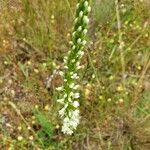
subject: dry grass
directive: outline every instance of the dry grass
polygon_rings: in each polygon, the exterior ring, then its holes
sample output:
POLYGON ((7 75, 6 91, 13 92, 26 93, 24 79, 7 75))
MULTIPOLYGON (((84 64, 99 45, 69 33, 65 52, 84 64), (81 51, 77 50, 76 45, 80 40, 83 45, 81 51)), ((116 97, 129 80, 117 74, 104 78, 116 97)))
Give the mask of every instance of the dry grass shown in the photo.
POLYGON ((125 0, 119 2, 117 6, 111 4, 110 9, 104 9, 109 0, 105 0, 101 8, 100 1, 93 1, 93 10, 91 14, 91 20, 89 36, 88 38, 89 42, 86 49, 86 53, 82 61, 83 70, 80 73, 80 91, 82 95, 80 102, 81 106, 81 123, 74 135, 70 137, 62 134, 60 130, 60 121, 57 116, 58 107, 55 101, 57 94, 54 88, 61 83, 60 77, 56 74, 51 81, 50 86, 47 86, 47 82, 57 67, 61 67, 63 58, 69 46, 70 33, 73 19, 72 14, 75 9, 75 1, 71 0, 67 1, 63 1, 57 0, 52 2, 45 0, 37 0, 33 1, 23 0, 17 3, 8 3, 0 9, 0 110, 0 149, 19 149, 24 150, 28 149, 67 150, 142 150, 149 150, 150 146, 150 110, 150 92, 150 69, 149 40, 150 28, 149 24, 150 20, 148 5, 142 2, 125 0), (47 120, 46 125, 41 124, 41 120, 47 120), (118 47, 124 42, 122 49, 119 51, 118 47), (35 108, 39 110, 35 112, 35 108), (14 7, 9 7, 13 4, 14 7), (104 10, 99 12, 97 10, 104 10))

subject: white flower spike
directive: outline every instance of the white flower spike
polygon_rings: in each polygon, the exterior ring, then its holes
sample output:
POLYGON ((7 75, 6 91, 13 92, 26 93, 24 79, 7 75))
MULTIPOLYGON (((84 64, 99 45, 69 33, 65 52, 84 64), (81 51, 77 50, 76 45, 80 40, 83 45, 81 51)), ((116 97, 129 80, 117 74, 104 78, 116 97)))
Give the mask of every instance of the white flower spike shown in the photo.
POLYGON ((74 20, 74 27, 72 33, 70 44, 71 50, 67 53, 67 57, 64 57, 64 72, 60 72, 60 74, 63 78, 64 83, 62 87, 58 87, 57 90, 60 91, 60 97, 61 98, 56 101, 61 104, 62 108, 59 110, 59 114, 63 121, 61 122, 63 123, 62 128, 62 132, 65 134, 72 135, 77 128, 78 125, 80 121, 80 117, 79 108, 80 104, 79 104, 78 100, 80 97, 80 93, 78 92, 77 91, 79 87, 80 86, 76 84, 76 80, 79 79, 78 72, 82 67, 80 65, 80 58, 84 55, 84 51, 83 51, 86 44, 87 43, 85 38, 88 31, 87 28, 89 21, 88 14, 91 10, 91 8, 89 5, 89 0, 80 0, 76 7, 76 17, 74 20))

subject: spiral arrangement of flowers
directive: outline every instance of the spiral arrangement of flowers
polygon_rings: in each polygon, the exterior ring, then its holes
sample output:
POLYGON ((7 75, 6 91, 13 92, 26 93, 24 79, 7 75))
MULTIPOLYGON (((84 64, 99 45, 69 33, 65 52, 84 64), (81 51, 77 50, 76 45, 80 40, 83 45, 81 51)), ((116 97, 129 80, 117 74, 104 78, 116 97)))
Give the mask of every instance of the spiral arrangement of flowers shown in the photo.
POLYGON ((76 84, 76 80, 79 79, 78 72, 78 71, 81 67, 80 64, 80 60, 84 54, 83 50, 86 44, 86 40, 85 39, 87 32, 87 28, 89 21, 88 15, 91 10, 91 8, 89 5, 89 0, 80 0, 76 7, 76 13, 74 22, 74 26, 72 34, 72 41, 70 41, 71 48, 68 52, 67 56, 64 59, 64 70, 59 72, 62 77, 63 75, 64 82, 62 87, 55 88, 63 93, 61 93, 61 98, 56 101, 62 104, 62 108, 59 110, 59 114, 62 119, 63 117, 63 122, 62 131, 64 134, 68 134, 71 135, 78 125, 80 120, 79 109, 79 104, 78 100, 81 94, 77 92, 79 85, 76 84))

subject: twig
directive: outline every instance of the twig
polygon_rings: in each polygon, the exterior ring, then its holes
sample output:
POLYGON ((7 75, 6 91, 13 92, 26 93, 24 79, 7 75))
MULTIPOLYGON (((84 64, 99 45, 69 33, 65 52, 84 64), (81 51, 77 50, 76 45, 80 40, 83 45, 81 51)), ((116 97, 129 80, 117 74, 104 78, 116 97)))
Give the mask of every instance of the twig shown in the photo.
POLYGON ((115 1, 116 9, 117 20, 118 30, 118 34, 119 38, 118 43, 119 41, 119 47, 118 48, 120 51, 121 63, 122 69, 122 73, 123 85, 125 89, 125 75, 124 77, 125 73, 125 65, 124 54, 123 49, 124 43, 122 38, 121 23, 120 15, 119 10, 118 0, 115 1))
MULTIPOLYGON (((61 67, 62 66, 60 66, 56 68, 53 72, 48 78, 46 82, 46 88, 49 89, 50 89, 52 80, 53 80, 56 75, 58 74, 61 67)), ((64 65, 64 64, 63 63, 63 65, 64 65)))
POLYGON ((72 16, 73 16, 73 12, 71 8, 70 4, 68 0, 65 0, 70 10, 72 16))

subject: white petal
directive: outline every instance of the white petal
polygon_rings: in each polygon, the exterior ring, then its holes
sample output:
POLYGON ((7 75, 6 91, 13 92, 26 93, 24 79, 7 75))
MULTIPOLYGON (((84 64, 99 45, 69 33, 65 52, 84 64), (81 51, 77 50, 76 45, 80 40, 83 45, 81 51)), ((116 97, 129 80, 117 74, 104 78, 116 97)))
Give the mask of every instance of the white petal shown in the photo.
POLYGON ((63 87, 57 87, 56 90, 58 91, 62 91, 63 89, 63 87))
POLYGON ((77 99, 81 96, 80 95, 79 93, 74 93, 73 98, 77 99))
POLYGON ((73 104, 73 105, 75 108, 79 107, 79 102, 78 101, 74 101, 73 104))

